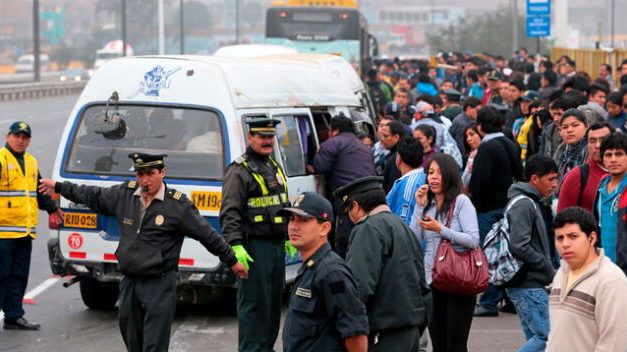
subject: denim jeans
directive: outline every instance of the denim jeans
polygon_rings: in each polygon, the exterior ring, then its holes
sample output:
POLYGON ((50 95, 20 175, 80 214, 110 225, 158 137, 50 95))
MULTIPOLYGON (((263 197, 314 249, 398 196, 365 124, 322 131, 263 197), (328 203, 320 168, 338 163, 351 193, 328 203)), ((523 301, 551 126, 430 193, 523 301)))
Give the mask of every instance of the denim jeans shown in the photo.
POLYGON ((520 322, 527 341, 519 350, 519 352, 544 352, 550 328, 548 305, 548 293, 542 288, 506 288, 507 293, 514 304, 519 317, 520 322))
MULTIPOLYGON (((487 234, 491 229, 494 224, 502 218, 505 209, 497 209, 486 212, 477 214, 480 239, 481 246, 482 245, 487 234)), ((483 293, 478 304, 486 309, 494 312, 498 312, 498 303, 504 298, 504 291, 502 288, 496 287, 490 284, 487 291, 483 293)))

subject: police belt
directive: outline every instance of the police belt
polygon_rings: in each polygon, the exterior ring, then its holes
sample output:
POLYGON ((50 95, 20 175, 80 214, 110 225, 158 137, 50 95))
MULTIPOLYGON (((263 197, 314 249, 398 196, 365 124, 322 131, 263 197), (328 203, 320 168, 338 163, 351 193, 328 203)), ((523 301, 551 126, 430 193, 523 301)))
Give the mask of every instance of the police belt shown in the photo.
POLYGON ((288 197, 286 193, 280 193, 280 195, 275 195, 255 197, 248 200, 247 204, 249 208, 263 208, 277 206, 287 203, 288 197))

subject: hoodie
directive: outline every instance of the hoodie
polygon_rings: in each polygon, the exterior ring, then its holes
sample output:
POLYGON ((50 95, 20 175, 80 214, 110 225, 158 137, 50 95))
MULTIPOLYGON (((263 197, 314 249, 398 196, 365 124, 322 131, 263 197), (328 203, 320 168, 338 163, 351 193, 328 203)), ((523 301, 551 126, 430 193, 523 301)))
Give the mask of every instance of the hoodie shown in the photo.
POLYGON ((506 215, 508 219, 510 232, 510 250, 513 255, 523 261, 523 265, 514 278, 507 283, 505 287, 520 288, 542 288, 551 283, 554 275, 554 270, 551 261, 549 238, 545 224, 541 213, 540 194, 537 190, 527 183, 523 182, 517 182, 508 189, 508 200, 520 195, 525 195, 535 202, 535 206, 528 200, 524 199, 517 202, 513 205, 506 215))

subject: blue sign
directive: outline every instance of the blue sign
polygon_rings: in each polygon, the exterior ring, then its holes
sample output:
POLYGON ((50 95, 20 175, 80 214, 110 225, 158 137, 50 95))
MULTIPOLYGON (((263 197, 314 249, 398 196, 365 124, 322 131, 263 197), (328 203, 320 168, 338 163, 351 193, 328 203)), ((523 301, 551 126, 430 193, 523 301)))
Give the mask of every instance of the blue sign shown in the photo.
POLYGON ((550 36, 550 17, 546 16, 528 16, 526 20, 526 36, 531 37, 541 37, 550 36))
POLYGON ((550 0, 527 0, 527 15, 530 16, 550 15, 550 0))

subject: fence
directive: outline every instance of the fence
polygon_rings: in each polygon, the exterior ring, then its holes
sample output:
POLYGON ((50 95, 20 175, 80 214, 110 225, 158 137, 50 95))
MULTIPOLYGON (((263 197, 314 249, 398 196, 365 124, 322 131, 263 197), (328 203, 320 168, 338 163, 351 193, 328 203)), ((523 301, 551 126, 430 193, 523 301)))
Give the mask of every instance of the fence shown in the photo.
POLYGON ((85 86, 87 82, 83 81, 81 82, 51 82, 29 83, 12 84, 0 85, 0 101, 6 101, 26 99, 33 99, 51 96, 59 95, 76 94, 81 92, 85 86))
POLYGON ((615 50, 610 52, 605 50, 581 49, 570 49, 553 47, 551 51, 551 61, 554 62, 562 56, 567 55, 577 63, 577 71, 583 70, 588 73, 593 79, 598 76, 599 68, 601 64, 608 64, 612 66, 613 70, 613 75, 614 81, 618 83, 619 76, 620 64, 624 59, 627 59, 627 50, 615 50))

